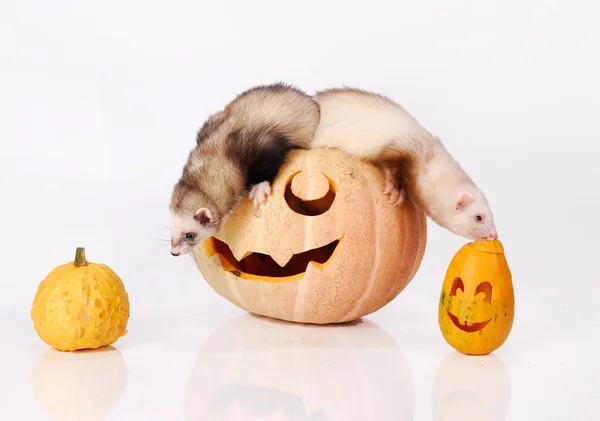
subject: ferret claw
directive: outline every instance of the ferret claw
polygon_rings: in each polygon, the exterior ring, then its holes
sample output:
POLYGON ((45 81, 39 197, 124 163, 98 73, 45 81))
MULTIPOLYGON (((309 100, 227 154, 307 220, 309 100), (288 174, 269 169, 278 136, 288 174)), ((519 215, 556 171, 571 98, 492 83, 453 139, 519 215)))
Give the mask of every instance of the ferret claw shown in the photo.
POLYGON ((394 190, 394 186, 391 182, 387 182, 385 188, 383 192, 384 195, 388 195, 394 190))
POLYGON ((249 193, 249 197, 253 202, 255 209, 257 209, 266 202, 267 198, 271 195, 271 188, 270 183, 266 182, 262 182, 252 186, 252 187, 249 193))
POLYGON ((404 200, 404 192, 399 190, 395 188, 393 188, 390 194, 390 199, 388 203, 397 206, 401 205, 404 200))

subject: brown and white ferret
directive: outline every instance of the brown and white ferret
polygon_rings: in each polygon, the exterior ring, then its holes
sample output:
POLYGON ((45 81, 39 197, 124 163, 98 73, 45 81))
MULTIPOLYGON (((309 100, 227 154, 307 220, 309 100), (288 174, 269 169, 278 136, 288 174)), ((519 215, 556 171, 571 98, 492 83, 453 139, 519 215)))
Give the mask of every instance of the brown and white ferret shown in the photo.
POLYGON ((170 203, 171 219, 171 254, 175 256, 188 252, 192 247, 217 232, 226 219, 244 197, 249 196, 256 207, 260 206, 271 193, 271 184, 292 149, 308 149, 319 122, 319 107, 314 98, 293 87, 280 83, 269 85, 257 86, 240 94, 222 110, 209 117, 198 132, 196 146, 190 153, 179 180, 174 187, 170 203))
POLYGON ((384 172, 387 185, 383 193, 390 196, 390 203, 399 205, 407 198, 411 199, 437 224, 458 235, 471 239, 498 237, 492 212, 485 196, 437 138, 426 130, 401 106, 385 96, 351 88, 322 90, 315 95, 320 109, 320 122, 310 148, 334 147, 371 162, 381 168, 384 172))

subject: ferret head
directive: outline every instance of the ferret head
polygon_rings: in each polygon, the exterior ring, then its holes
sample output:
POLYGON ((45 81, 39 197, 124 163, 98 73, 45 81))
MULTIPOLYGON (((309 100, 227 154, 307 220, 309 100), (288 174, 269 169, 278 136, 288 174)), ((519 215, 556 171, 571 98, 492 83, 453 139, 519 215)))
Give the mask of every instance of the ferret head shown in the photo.
POLYGON ((216 218, 208 208, 199 208, 193 213, 186 213, 174 212, 171 216, 171 255, 176 256, 187 253, 197 244, 203 241, 214 234, 217 230, 216 218))
POLYGON ((182 188, 176 185, 171 202, 171 255, 176 256, 189 252, 196 244, 200 243, 215 233, 219 227, 219 218, 214 207, 208 203, 201 192, 182 188))
POLYGON ((468 187, 451 197, 449 202, 445 204, 446 209, 442 216, 443 220, 440 222, 451 231, 458 235, 471 239, 488 238, 497 238, 498 236, 494 222, 494 218, 488 203, 482 192, 477 187, 468 187))

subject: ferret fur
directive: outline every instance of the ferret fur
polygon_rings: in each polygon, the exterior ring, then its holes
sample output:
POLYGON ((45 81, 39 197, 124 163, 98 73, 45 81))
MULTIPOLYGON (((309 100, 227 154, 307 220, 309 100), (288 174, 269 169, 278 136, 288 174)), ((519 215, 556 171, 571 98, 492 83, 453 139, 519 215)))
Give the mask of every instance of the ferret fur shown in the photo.
POLYGON ((390 196, 390 203, 399 205, 406 199, 412 200, 436 223, 454 233, 470 239, 490 237, 497 238, 494 217, 484 194, 445 148, 440 140, 425 129, 402 106, 382 95, 352 88, 339 88, 318 92, 315 96, 320 108, 320 122, 311 145, 312 149, 334 147, 371 162, 382 169, 385 175, 386 185, 383 193, 390 196))
POLYGON ((215 233, 242 199, 249 195, 255 206, 260 206, 270 194, 270 185, 292 149, 308 149, 319 122, 319 108, 314 98, 291 86, 280 83, 258 86, 241 93, 222 110, 209 117, 198 132, 196 146, 190 153, 179 180, 174 187, 170 203, 171 219, 171 254, 177 256, 215 233))

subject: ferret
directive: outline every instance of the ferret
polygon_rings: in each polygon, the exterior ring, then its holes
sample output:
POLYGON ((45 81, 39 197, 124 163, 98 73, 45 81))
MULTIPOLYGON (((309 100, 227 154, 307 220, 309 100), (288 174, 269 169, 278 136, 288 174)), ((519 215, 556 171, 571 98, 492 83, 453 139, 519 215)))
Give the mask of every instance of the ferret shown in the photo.
POLYGON ((382 95, 352 88, 336 88, 317 92, 315 97, 320 109, 320 121, 310 148, 334 147, 373 163, 383 171, 386 185, 382 193, 389 197, 389 203, 399 205, 406 199, 410 199, 418 206, 437 224, 455 234, 471 239, 498 237, 492 212, 484 194, 445 148, 440 140, 425 129, 402 106, 382 95))
POLYGON ((189 154, 180 178, 173 188, 170 204, 171 220, 171 255, 176 256, 188 252, 192 247, 217 232, 231 213, 245 197, 249 197, 257 209, 265 202, 271 193, 271 184, 290 152, 295 149, 308 149, 318 125, 320 114, 318 104, 313 97, 292 86, 282 83, 256 86, 241 93, 221 110, 208 118, 197 133, 196 144, 189 154))

